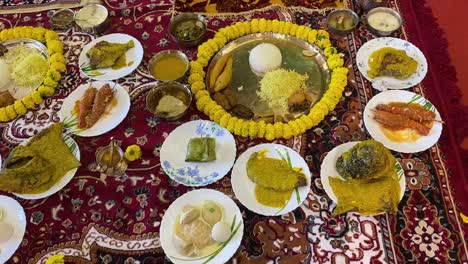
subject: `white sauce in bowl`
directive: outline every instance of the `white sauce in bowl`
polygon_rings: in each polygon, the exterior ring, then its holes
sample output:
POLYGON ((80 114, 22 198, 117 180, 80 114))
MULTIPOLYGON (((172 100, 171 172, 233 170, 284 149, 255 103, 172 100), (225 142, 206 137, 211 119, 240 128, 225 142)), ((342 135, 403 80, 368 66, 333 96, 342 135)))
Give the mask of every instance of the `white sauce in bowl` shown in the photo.
POLYGON ((367 20, 368 20, 369 25, 375 29, 381 31, 387 31, 385 32, 393 31, 399 28, 400 24, 398 19, 393 15, 390 13, 382 11, 383 12, 376 12, 369 15, 367 20))
POLYGON ((94 5, 89 5, 91 6, 86 6, 79 10, 75 15, 75 22, 76 22, 78 26, 87 28, 88 27, 93 27, 98 25, 105 21, 107 17, 107 11, 103 7, 94 5))

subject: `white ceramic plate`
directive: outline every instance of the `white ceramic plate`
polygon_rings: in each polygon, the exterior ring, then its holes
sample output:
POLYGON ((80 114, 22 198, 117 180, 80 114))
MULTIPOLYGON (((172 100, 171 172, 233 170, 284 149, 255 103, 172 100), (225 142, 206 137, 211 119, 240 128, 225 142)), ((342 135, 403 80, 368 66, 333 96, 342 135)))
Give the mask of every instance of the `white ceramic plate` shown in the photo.
POLYGON ((67 124, 71 120, 76 119, 76 116, 72 114, 76 101, 81 99, 86 90, 91 86, 100 89, 103 85, 108 84, 115 89, 114 99, 107 108, 105 112, 97 122, 90 129, 80 130, 75 126, 70 129, 71 132, 79 136, 86 137, 98 136, 111 130, 120 124, 126 117, 129 111, 131 102, 128 92, 120 85, 113 82, 95 81, 94 82, 82 84, 71 93, 63 102, 62 107, 59 113, 60 119, 67 124))
POLYGON ((209 189, 200 189, 186 193, 175 200, 166 211, 162 219, 160 229, 160 242, 166 256, 174 263, 185 263, 189 264, 211 263, 215 264, 220 263, 226 263, 234 254, 237 250, 242 240, 244 225, 241 212, 233 200, 221 192, 209 189), (193 258, 185 257, 177 252, 173 243, 173 236, 174 224, 183 207, 186 205, 197 205, 206 200, 212 200, 223 206, 224 212, 224 221, 232 227, 232 230, 237 230, 222 250, 212 259, 208 262, 206 262, 209 257, 201 258, 197 257, 193 258))
POLYGON ((236 158, 236 146, 234 138, 230 132, 226 129, 213 122, 204 120, 196 120, 181 125, 171 132, 164 142, 161 149, 160 156, 161 165, 165 172, 170 178, 179 183, 188 186, 204 186, 216 182, 225 176, 231 168, 236 158), (208 162, 186 162, 185 157, 189 140, 197 137, 212 137, 216 139, 216 160, 208 162))
POLYGON ((26 226, 26 218, 24 210, 22 206, 15 200, 7 196, 0 195, 0 208, 3 212, 3 216, 0 222, 4 222, 11 225, 14 231, 12 237, 7 241, 3 243, 0 243, 0 263, 4 263, 11 258, 11 257, 21 244, 25 232, 26 226))
POLYGON ((435 112, 436 116, 436 120, 441 120, 441 116, 435 107, 426 99, 421 96, 409 91, 394 90, 392 91, 386 91, 378 94, 371 99, 367 104, 364 110, 364 123, 366 128, 369 132, 373 139, 382 143, 386 147, 392 150, 405 153, 413 153, 423 151, 434 145, 440 137, 442 130, 442 122, 434 122, 432 128, 427 136, 422 136, 417 140, 413 142, 394 142, 387 138, 382 132, 379 123, 374 120, 372 110, 379 104, 384 104, 392 102, 412 102, 417 103, 428 108, 428 110, 435 112))
POLYGON ((311 181, 311 175, 307 164, 301 156, 297 152, 290 148, 279 144, 260 144, 246 150, 237 160, 233 168, 231 176, 231 184, 236 197, 240 202, 250 210, 256 213, 267 216, 282 215, 292 211, 301 205, 309 193, 311 181), (296 191, 293 191, 290 199, 284 208, 269 207, 261 204, 256 200, 254 192, 255 187, 255 183, 248 178, 246 165, 249 159, 252 154, 262 150, 267 150, 267 156, 272 158, 281 159, 282 157, 286 157, 285 152, 289 153, 292 167, 301 168, 303 171, 307 179, 307 185, 299 187, 297 189, 299 196, 299 200, 297 197, 296 191))
MULTIPOLYGON (((78 169, 79 168, 75 168, 70 170, 54 185, 48 190, 42 193, 34 194, 26 194, 12 193, 16 196, 25 199, 31 200, 44 198, 54 194, 64 188, 72 179, 78 169)), ((67 145, 78 160, 80 160, 80 152, 78 144, 69 136, 64 136, 64 140, 67 145)), ((25 144, 27 143, 22 143, 25 144)))
POLYGON ((365 78, 373 83, 373 87, 378 90, 395 89, 403 89, 411 87, 421 82, 427 73, 428 67, 426 59, 423 53, 415 46, 409 42, 398 38, 383 37, 371 40, 367 42, 358 50, 356 58, 356 63, 360 72, 365 78), (418 66, 416 72, 414 73, 408 78, 404 80, 400 80, 389 77, 382 77, 370 78, 367 73, 370 68, 368 64, 368 59, 373 52, 384 47, 390 47, 401 50, 405 50, 406 54, 414 59, 418 62, 418 66))
POLYGON ((79 58, 80 72, 90 78, 95 80, 102 81, 108 81, 113 80, 124 77, 131 73, 138 67, 142 60, 144 51, 142 46, 140 42, 135 38, 129 35, 125 34, 117 33, 105 35, 94 40, 85 46, 80 54, 79 58), (107 41, 111 43, 126 43, 131 40, 133 40, 135 46, 125 52, 127 63, 134 61, 131 65, 117 70, 113 70, 112 68, 97 69, 96 71, 83 71, 84 67, 89 65, 90 61, 86 54, 88 50, 96 44, 101 41, 107 41))
MULTIPOLYGON (((329 183, 329 177, 339 177, 339 174, 336 168, 336 161, 343 153, 347 151, 355 145, 360 142, 354 142, 350 142, 344 143, 336 147, 329 152, 328 153, 322 162, 320 176, 322 185, 325 191, 332 201, 336 204, 338 200, 331 187, 329 183)), ((397 173, 399 181, 400 187, 400 202, 403 197, 406 189, 406 184, 405 180, 404 171, 399 162, 396 160, 395 167, 397 173)))

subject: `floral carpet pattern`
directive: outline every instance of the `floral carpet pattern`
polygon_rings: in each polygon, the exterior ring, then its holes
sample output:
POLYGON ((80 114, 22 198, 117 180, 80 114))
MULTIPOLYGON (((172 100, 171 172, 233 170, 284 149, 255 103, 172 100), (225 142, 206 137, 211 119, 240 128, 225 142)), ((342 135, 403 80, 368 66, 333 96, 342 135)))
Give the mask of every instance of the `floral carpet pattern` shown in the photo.
MULTIPOLYGON (((112 22, 106 33, 123 32, 133 35, 141 41, 145 50, 144 62, 135 72, 116 81, 128 90, 132 104, 129 114, 119 126, 104 135, 88 138, 76 138, 82 154, 82 165, 74 178, 62 191, 45 199, 35 200, 18 199, 25 209, 27 220, 27 230, 21 246, 8 263, 43 263, 51 254, 63 254, 67 263, 170 263, 162 251, 158 235, 162 217, 171 202, 184 193, 193 189, 178 184, 166 176, 159 161, 161 145, 170 132, 180 124, 194 119, 209 119, 193 107, 186 116, 175 122, 161 122, 145 109, 145 96, 155 82, 145 70, 151 54, 164 49, 179 48, 169 36, 167 26, 175 11, 187 10, 183 4, 162 0, 127 1, 107 0, 106 4, 110 11, 112 22), (123 147, 133 144, 141 145, 143 158, 130 164, 129 170, 123 176, 115 177, 97 172, 94 157, 99 148, 107 145, 112 136, 123 147)), ((307 199, 297 210, 279 217, 260 216, 246 209, 233 196, 229 175, 207 187, 219 190, 232 197, 240 207, 245 222, 243 242, 231 262, 236 263, 462 263, 468 262, 467 229, 459 217, 459 204, 454 201, 452 177, 458 172, 455 167, 449 167, 444 149, 437 145, 426 151, 411 155, 394 153, 405 170, 407 189, 396 215, 383 214, 375 217, 366 217, 351 213, 334 217, 330 213, 335 206, 323 191, 319 175, 321 160, 333 147, 344 142, 367 139, 368 135, 363 127, 362 112, 365 104, 376 92, 361 76, 352 61, 361 45, 373 37, 361 23, 355 32, 343 38, 335 38, 334 43, 345 56, 345 63, 350 70, 349 81, 340 103, 318 126, 295 138, 275 142, 290 146, 304 156, 312 174, 312 185, 307 199)), ((65 45, 65 56, 67 60, 67 72, 60 84, 60 89, 54 97, 46 99, 41 106, 9 123, 0 124, 0 153, 4 158, 17 145, 53 122, 59 122, 58 112, 65 97, 86 80, 79 72, 78 59, 82 47, 96 37, 72 29, 59 33, 65 45)), ((324 28, 326 13, 273 7, 236 16, 212 15, 208 17, 209 38, 217 29, 235 22, 255 18, 282 19, 316 28, 324 28)), ((0 15, 0 28, 29 25, 49 27, 50 10, 39 13, 0 15)), ((420 41, 411 30, 416 28, 415 20, 408 20, 404 30, 395 36, 409 39, 418 46, 420 41)), ((410 90, 428 96, 435 85, 430 77, 410 90)), ((238 154, 262 141, 236 137, 238 154)), ((411 13, 409 3, 415 1, 391 1, 392 7, 400 10, 404 16, 411 13)), ((196 50, 182 48, 190 58, 196 57, 196 50)), ((351 0, 350 8, 359 8, 351 0)), ((438 101, 428 97, 438 106, 438 101)))

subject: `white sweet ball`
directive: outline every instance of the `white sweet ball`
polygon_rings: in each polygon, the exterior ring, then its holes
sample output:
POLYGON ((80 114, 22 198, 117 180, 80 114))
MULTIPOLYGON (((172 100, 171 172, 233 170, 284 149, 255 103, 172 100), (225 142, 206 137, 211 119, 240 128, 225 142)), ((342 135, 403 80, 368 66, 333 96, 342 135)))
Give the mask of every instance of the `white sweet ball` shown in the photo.
POLYGON ((280 49, 276 46, 272 44, 268 43, 262 43, 253 48, 250 52, 249 57, 249 63, 252 70, 255 74, 259 76, 263 76, 266 72, 270 71, 275 70, 281 67, 282 61, 282 57, 280 49))
POLYGON ((213 226, 211 235, 213 239, 214 240, 218 242, 222 243, 228 240, 231 235, 231 233, 230 226, 226 223, 221 221, 219 222, 218 222, 213 226))

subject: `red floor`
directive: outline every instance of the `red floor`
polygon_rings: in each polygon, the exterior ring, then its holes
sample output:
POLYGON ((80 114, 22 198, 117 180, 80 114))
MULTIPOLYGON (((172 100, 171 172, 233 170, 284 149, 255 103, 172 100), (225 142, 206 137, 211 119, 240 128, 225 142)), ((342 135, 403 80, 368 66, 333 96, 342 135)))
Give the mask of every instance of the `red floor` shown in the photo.
MULTIPOLYGON (((468 105, 468 50, 466 46, 468 42, 468 30, 466 30, 466 24, 463 18, 466 17, 468 9, 468 0, 427 0, 427 1, 433 12, 433 14, 438 20, 440 26, 444 31, 449 44, 448 48, 452 63, 456 67, 458 82, 458 86, 462 93, 462 101, 464 105, 468 105)), ((463 145, 464 148, 468 149, 468 138, 465 138, 463 145)))

